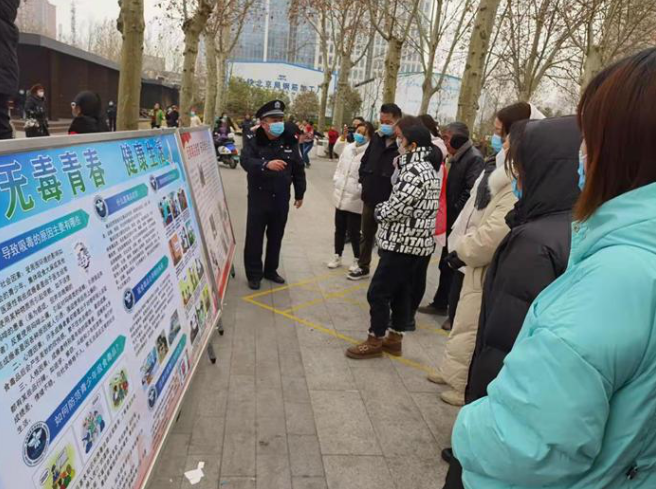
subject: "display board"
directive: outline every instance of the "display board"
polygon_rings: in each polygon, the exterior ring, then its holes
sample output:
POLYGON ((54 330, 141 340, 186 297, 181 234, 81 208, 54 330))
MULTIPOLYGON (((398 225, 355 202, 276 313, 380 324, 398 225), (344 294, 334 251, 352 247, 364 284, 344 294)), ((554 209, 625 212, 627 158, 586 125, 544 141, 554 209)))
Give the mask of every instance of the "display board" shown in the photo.
POLYGON ((180 135, 187 172, 189 176, 195 203, 198 211, 204 241, 218 296, 218 302, 221 306, 225 295, 236 247, 236 243, 229 212, 224 188, 217 161, 212 135, 208 126, 181 130, 180 135))
POLYGON ((173 130, 36 139, 3 143, 0 152, 0 406, 0 488, 70 489, 85 488, 137 489, 143 485, 219 314, 214 306, 207 263, 178 136, 173 130))

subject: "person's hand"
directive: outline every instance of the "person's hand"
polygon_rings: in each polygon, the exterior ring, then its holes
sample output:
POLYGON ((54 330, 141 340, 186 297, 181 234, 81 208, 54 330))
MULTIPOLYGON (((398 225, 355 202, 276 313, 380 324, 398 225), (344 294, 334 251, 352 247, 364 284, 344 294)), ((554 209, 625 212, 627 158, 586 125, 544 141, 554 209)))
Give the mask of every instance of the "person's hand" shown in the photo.
POLYGON ((303 200, 295 200, 294 205, 294 206, 296 209, 300 209, 301 208, 303 204, 303 200))
POLYGON ((267 163, 266 168, 272 171, 281 172, 279 171, 284 171, 287 165, 286 161, 280 160, 272 160, 267 163))
POLYGON ((454 270, 457 270, 466 265, 458 256, 456 251, 450 253, 445 257, 445 261, 450 268, 454 270))

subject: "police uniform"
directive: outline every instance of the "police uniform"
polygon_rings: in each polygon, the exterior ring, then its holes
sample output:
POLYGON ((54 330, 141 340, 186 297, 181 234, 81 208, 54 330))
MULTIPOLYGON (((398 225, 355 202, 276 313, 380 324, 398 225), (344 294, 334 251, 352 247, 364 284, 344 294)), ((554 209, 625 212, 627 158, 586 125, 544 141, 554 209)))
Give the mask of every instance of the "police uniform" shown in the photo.
MULTIPOLYGON (((277 272, 282 241, 287 220, 291 195, 289 187, 294 186, 295 200, 303 200, 306 187, 304 164, 301 158, 296 137, 286 123, 284 133, 276 139, 270 139, 265 130, 261 127, 245 136, 245 143, 241 155, 241 165, 248 174, 248 201, 247 230, 244 257, 245 268, 248 281, 256 289, 263 277, 280 283, 284 282, 277 272), (282 172, 269 170, 266 166, 271 160, 282 160, 288 164, 282 172), (262 261, 263 245, 265 234, 267 239, 266 258, 264 265, 262 261)), ((281 101, 275 100, 265 104, 255 115, 260 119, 270 116, 283 116, 286 105, 281 101)))

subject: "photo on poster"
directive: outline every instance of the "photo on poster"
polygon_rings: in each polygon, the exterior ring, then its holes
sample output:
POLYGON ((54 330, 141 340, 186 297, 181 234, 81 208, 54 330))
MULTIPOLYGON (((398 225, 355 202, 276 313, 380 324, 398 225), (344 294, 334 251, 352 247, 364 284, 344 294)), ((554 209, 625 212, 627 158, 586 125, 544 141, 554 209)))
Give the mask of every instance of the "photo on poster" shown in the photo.
POLYGON ((184 383, 189 373, 189 362, 188 353, 189 352, 185 351, 182 359, 179 365, 178 369, 180 376, 181 381, 184 383))
POLYGON ((191 283, 188 279, 187 271, 185 272, 182 278, 179 283, 179 287, 183 300, 184 305, 187 306, 193 294, 193 289, 191 283))
POLYGON ((82 411, 82 415, 77 418, 75 425, 75 431, 77 442, 85 459, 98 444, 104 433, 109 421, 106 408, 100 391, 82 411))
POLYGON ((142 386, 145 390, 155 380, 155 376, 158 370, 159 366, 157 351, 155 347, 153 347, 145 359, 141 367, 141 378, 142 386))
POLYGON ((169 345, 173 344, 178 334, 181 330, 181 325, 177 309, 171 317, 169 333, 168 338, 169 345))
POLYGON ((210 214, 209 219, 209 221, 213 237, 215 239, 217 238, 218 232, 213 214, 210 214))
POLYGON ((189 237, 187 231, 185 227, 183 227, 178 231, 183 251, 185 254, 189 250, 191 246, 189 237))
POLYGON ((187 233, 189 241, 189 247, 193 246, 196 242, 196 234, 191 220, 188 220, 185 226, 187 233))
POLYGON ((159 203, 158 207, 165 226, 169 225, 173 222, 174 218, 173 213, 173 205, 171 201, 168 196, 163 196, 159 203))
POLYGON ((182 213, 181 205, 180 204, 177 193, 175 192, 170 192, 169 195, 169 199, 172 203, 173 214, 174 218, 175 218, 179 217, 182 213))
POLYGON ((177 192, 178 200, 180 204, 181 211, 183 212, 188 209, 188 205, 187 196, 185 191, 182 187, 177 192))
POLYGON ((163 363, 167 355, 169 350, 169 346, 167 342, 166 335, 164 330, 162 330, 156 341, 157 354, 159 363, 163 363))
POLYGON ((183 252, 181 246, 180 241, 177 234, 173 234, 168 243, 170 252, 173 260, 174 266, 177 266, 183 258, 183 252))
POLYGON ((201 184, 202 187, 205 187, 206 183, 206 181, 204 171, 201 165, 198 165, 197 169, 198 169, 199 176, 199 180, 201 184))
POLYGON ((106 386, 110 400, 111 409, 116 412, 120 410, 128 396, 130 392, 130 383, 128 379, 127 368, 122 368, 117 371, 111 376, 109 381, 106 386))
POLYGON ((196 313, 190 315, 190 340, 192 344, 194 344, 200 330, 199 323, 196 313))
POLYGON ((205 286, 202 293, 201 298, 201 302, 206 314, 209 314, 211 310, 211 295, 210 291, 209 286, 205 286))
POLYGON ((65 442, 59 444, 50 454, 45 465, 43 466, 43 470, 38 473, 39 477, 37 487, 44 489, 67 489, 77 483, 79 470, 81 469, 80 463, 78 462, 74 445, 71 441, 66 440, 65 442))

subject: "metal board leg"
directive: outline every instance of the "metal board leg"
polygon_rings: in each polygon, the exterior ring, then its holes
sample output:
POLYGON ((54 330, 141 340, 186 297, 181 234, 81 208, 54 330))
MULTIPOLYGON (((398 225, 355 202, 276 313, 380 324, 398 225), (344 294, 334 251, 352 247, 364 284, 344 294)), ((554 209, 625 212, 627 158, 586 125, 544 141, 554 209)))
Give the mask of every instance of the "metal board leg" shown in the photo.
POLYGON ((223 336, 225 331, 224 330, 222 319, 223 318, 220 318, 218 324, 218 331, 220 336, 223 336))

